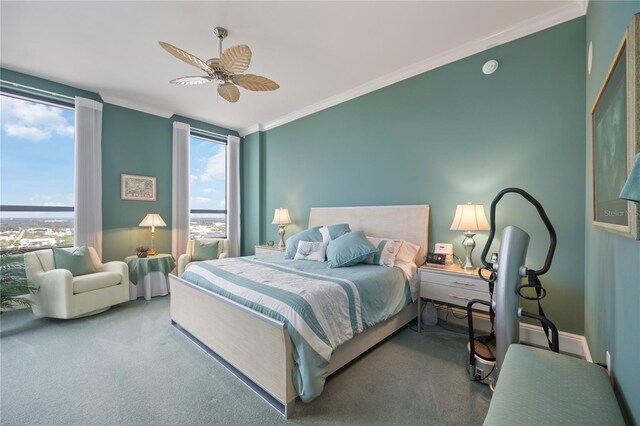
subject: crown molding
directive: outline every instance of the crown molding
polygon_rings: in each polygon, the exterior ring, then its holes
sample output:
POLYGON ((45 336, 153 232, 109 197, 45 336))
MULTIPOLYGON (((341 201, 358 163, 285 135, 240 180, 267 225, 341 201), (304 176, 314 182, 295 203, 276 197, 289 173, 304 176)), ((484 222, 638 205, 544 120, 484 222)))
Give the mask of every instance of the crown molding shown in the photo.
POLYGON ((339 104, 401 81, 464 58, 543 30, 579 17, 585 15, 588 5, 588 0, 576 0, 553 11, 533 17, 498 32, 461 45, 450 50, 398 70, 394 72, 351 89, 268 122, 258 124, 241 129, 239 133, 243 136, 259 130, 262 131, 269 130, 339 104))
POLYGON ((260 124, 256 124, 239 130, 238 131, 241 137, 244 137, 248 135, 259 131, 263 131, 264 129, 262 125, 260 124))
MULTIPOLYGON (((126 108, 153 115, 168 119, 176 115, 182 115, 158 107, 136 102, 131 100, 117 97, 104 93, 99 93, 104 102, 126 108)), ((219 127, 232 131, 238 132, 238 129, 230 127, 223 123, 207 120, 195 117, 190 117, 184 116, 185 118, 189 118, 219 127)))
POLYGON ((133 101, 126 99, 113 96, 107 93, 100 92, 99 94, 104 102, 126 108, 138 111, 165 118, 170 118, 174 113, 167 110, 146 104, 133 101))
POLYGON ((583 15, 586 15, 588 11, 589 4, 589 0, 576 0, 579 4, 583 12, 583 15))

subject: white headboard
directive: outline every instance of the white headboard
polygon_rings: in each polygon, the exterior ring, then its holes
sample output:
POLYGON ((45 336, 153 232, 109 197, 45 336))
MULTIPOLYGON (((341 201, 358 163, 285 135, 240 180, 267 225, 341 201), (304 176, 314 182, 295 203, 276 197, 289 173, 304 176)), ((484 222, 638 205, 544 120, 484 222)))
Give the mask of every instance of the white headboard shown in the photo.
POLYGON ((429 205, 403 205, 399 206, 377 206, 355 207, 333 207, 311 208, 308 227, 343 223, 347 223, 353 231, 364 231, 367 236, 376 237, 384 237, 403 240, 420 245, 421 251, 417 259, 420 263, 428 248, 429 205))

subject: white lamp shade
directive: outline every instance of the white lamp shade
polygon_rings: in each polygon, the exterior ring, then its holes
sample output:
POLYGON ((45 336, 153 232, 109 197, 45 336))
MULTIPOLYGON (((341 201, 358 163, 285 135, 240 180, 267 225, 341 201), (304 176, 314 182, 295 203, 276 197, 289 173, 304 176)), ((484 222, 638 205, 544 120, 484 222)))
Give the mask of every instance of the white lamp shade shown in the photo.
POLYGON ((144 227, 162 227, 166 226, 166 224, 163 220, 159 214, 147 214, 144 219, 140 222, 139 226, 144 227))
POLYGON ((284 208, 277 208, 275 210, 273 219, 272 224, 283 225, 290 224, 291 220, 289 214, 288 209, 284 208))
POLYGON ((457 206, 454 219, 450 228, 450 230, 463 231, 485 231, 490 230, 490 226, 486 218, 483 204, 475 204, 469 203, 467 204, 457 206))

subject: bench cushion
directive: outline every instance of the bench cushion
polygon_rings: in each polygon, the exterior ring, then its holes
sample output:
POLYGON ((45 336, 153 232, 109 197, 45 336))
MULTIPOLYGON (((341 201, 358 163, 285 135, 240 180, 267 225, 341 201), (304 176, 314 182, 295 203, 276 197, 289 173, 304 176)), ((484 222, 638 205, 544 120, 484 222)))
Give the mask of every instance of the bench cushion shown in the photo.
POLYGON ((113 286, 120 284, 122 277, 119 273, 111 272, 99 272, 91 274, 78 276, 73 278, 73 290, 74 294, 78 294, 113 286))
POLYGON ((484 425, 618 425, 625 425, 611 385, 606 370, 599 366, 570 356, 524 345, 512 344, 508 349, 484 425))

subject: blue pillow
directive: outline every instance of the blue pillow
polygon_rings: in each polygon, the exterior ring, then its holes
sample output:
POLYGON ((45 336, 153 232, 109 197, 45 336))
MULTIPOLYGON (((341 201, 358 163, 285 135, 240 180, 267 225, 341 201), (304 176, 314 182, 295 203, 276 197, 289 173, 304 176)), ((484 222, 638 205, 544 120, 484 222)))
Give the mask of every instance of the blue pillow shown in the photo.
POLYGON ((377 248, 369 242, 362 231, 350 232, 345 234, 330 242, 327 248, 326 253, 329 268, 335 268, 355 265, 365 260, 370 255, 377 252, 377 248))
POLYGON ((194 248, 193 252, 192 261, 202 261, 213 260, 218 258, 218 250, 219 242, 218 240, 212 241, 194 240, 194 248))
POLYGON ((319 230, 321 226, 317 226, 295 234, 287 239, 285 243, 286 249, 284 259, 294 259, 297 251, 298 243, 301 240, 313 242, 322 242, 322 236, 319 230))
POLYGON ((346 233, 351 232, 351 230, 348 224, 333 224, 335 225, 324 226, 319 229, 319 231, 322 235, 323 241, 326 244, 346 233))
POLYGON ((65 269, 70 271, 74 277, 77 276, 95 273, 96 271, 93 264, 90 253, 87 246, 81 246, 69 251, 56 247, 52 248, 55 269, 65 269))

